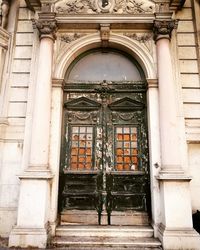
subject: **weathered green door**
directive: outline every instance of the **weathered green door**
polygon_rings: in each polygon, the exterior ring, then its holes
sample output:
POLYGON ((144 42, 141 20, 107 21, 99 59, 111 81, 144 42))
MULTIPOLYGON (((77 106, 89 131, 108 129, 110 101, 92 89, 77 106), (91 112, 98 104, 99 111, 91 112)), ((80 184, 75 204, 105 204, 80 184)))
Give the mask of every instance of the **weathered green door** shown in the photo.
POLYGON ((64 133, 62 157, 60 196, 61 219, 67 223, 102 224, 141 224, 148 221, 145 218, 149 208, 149 183, 148 160, 147 124, 146 115, 146 87, 145 82, 108 82, 104 81, 97 83, 67 83, 65 87, 64 118, 64 133), (141 215, 141 219, 135 219, 139 214, 141 215))

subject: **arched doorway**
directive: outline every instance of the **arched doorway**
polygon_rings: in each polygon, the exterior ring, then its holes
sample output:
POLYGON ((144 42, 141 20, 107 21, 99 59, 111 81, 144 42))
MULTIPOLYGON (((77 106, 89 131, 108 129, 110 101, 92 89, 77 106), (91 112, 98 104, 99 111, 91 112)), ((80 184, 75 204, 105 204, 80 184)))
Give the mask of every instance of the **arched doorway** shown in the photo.
POLYGON ((60 207, 61 219, 62 223, 128 225, 148 225, 150 210, 149 173, 147 124, 146 103, 146 83, 143 71, 136 61, 120 51, 108 49, 100 50, 95 49, 87 52, 80 56, 70 66, 65 76, 64 99, 63 136, 61 155, 60 184, 60 207))

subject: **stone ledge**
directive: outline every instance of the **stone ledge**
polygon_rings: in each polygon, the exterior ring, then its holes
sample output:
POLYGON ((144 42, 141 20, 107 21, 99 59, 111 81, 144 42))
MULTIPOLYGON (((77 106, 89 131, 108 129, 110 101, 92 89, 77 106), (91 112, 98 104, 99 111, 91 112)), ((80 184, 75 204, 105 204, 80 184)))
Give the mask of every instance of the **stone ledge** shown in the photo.
POLYGON ((192 180, 192 177, 186 174, 182 171, 181 170, 179 171, 172 171, 168 170, 164 171, 162 170, 160 171, 158 176, 156 176, 156 179, 160 181, 185 181, 187 182, 192 180))
POLYGON ((31 168, 32 169, 27 169, 21 174, 16 176, 20 177, 18 178, 20 179, 52 179, 54 176, 50 170, 46 169, 41 169, 43 168, 39 169, 40 168, 35 169, 31 168))

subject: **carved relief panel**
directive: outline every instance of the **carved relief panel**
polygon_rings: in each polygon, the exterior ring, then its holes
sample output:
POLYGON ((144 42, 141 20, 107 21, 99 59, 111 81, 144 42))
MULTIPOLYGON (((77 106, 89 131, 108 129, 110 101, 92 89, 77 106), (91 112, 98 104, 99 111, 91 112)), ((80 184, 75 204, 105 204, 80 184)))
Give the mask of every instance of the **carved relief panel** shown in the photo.
POLYGON ((81 0, 83 1, 75 0, 60 0, 62 1, 58 1, 55 5, 55 12, 59 13, 60 14, 102 14, 106 13, 115 14, 134 14, 153 13, 154 11, 155 6, 152 1, 146 0, 147 1, 141 0, 81 0))

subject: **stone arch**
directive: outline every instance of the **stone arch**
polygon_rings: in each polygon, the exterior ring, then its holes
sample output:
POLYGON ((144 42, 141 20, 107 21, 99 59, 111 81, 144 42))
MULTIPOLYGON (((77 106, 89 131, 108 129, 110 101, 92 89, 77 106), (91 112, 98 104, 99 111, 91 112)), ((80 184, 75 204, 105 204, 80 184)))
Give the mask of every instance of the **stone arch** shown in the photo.
MULTIPOLYGON (((144 72, 146 78, 151 79, 155 79, 156 77, 155 63, 153 58, 147 48, 137 41, 122 35, 110 33, 109 45, 111 48, 115 48, 126 52, 135 58, 138 62, 142 68, 144 72)), ((74 59, 81 54, 91 49, 97 48, 101 47, 101 41, 100 37, 98 33, 94 34, 85 36, 72 43, 71 45, 67 47, 58 55, 56 64, 53 77, 60 79, 64 78, 65 72, 66 74, 67 69, 74 59)))

